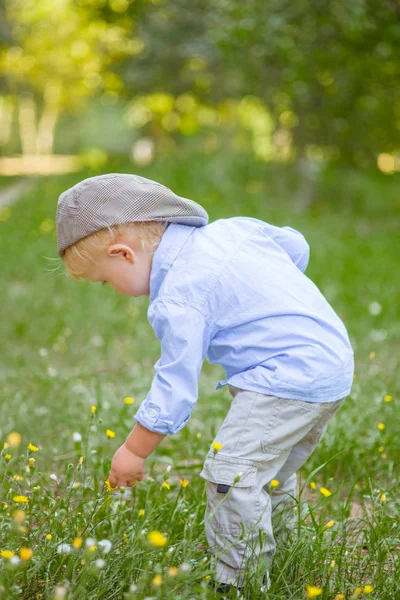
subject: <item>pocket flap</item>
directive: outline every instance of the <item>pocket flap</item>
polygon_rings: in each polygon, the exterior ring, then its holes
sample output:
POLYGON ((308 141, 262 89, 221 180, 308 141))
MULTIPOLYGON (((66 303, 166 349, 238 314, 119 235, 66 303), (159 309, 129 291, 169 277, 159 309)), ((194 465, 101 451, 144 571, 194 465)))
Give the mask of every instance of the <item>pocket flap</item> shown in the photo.
POLYGON ((201 477, 214 483, 225 484, 237 487, 249 487, 255 485, 257 471, 257 467, 246 463, 243 459, 238 459, 227 457, 223 457, 219 454, 212 456, 208 456, 205 461, 204 466, 200 474, 201 477), (241 476, 238 481, 234 481, 237 476, 241 476))

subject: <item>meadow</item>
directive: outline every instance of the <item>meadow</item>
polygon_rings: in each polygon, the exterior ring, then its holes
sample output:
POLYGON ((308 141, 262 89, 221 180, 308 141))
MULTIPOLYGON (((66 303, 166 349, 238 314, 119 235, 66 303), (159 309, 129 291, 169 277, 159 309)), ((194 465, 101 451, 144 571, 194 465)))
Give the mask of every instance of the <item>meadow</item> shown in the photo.
MULTIPOLYGON (((149 390, 160 346, 146 318, 148 298, 128 298, 92 282, 78 283, 67 277, 57 258, 54 221, 58 194, 95 171, 39 179, 34 190, 10 207, 0 209, 1 286, 0 435, 0 599, 160 599, 181 600, 213 598, 206 586, 211 575, 204 532, 205 482, 199 475, 205 456, 228 409, 231 398, 226 388, 217 392, 214 385, 225 376, 222 369, 205 361, 199 383, 199 400, 186 427, 173 436, 168 436, 146 462, 146 479, 132 489, 109 491, 105 483, 113 454, 134 425, 134 415, 149 390)), ((399 352, 400 348, 400 296, 399 245, 400 217, 399 177, 329 167, 320 177, 312 204, 303 201, 298 171, 287 165, 256 163, 249 155, 220 153, 165 156, 149 167, 136 169, 130 163, 110 162, 105 172, 133 172, 163 182, 181 195, 202 203, 212 220, 238 215, 254 216, 277 225, 289 225, 301 231, 311 245, 311 258, 307 272, 345 323, 355 352, 356 372, 352 392, 328 428, 324 438, 300 472, 296 538, 277 552, 271 574, 270 600, 299 600, 316 597, 325 600, 400 599, 400 410, 399 352)), ((249 584, 242 597, 257 598, 257 589, 249 584)))

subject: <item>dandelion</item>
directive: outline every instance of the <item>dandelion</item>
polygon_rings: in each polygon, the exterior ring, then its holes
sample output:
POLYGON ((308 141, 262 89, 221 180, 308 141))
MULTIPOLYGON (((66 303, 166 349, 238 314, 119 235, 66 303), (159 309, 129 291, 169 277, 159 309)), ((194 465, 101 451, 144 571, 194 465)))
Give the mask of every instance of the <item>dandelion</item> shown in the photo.
POLYGON ((336 563, 335 559, 332 559, 330 563, 330 567, 333 569, 334 567, 335 569, 336 563))
POLYGON ((326 497, 327 497, 331 495, 331 493, 328 489, 324 487, 320 487, 320 492, 326 497))
POLYGON ((13 518, 15 522, 20 524, 25 520, 25 516, 26 516, 25 512, 21 510, 19 510, 15 512, 13 518))
POLYGON ((29 502, 29 498, 26 496, 22 495, 18 495, 13 497, 13 501, 19 503, 27 503, 29 502))
POLYGON ((82 455, 79 459, 79 464, 82 464, 84 460, 84 458, 82 455))
POLYGON ((38 451, 38 447, 33 445, 32 443, 29 443, 27 447, 29 450, 33 452, 37 452, 38 451))
POLYGON ((307 598, 309 599, 314 598, 318 596, 322 595, 323 592, 322 588, 314 586, 307 586, 307 598))
POLYGON ((95 405, 94 405, 91 406, 91 412, 93 416, 96 412, 97 408, 95 405))
POLYGON ((357 596, 361 594, 363 590, 362 587, 357 587, 352 594, 357 596))
POLYGON ((78 432, 73 432, 72 436, 72 440, 75 442, 81 442, 82 440, 82 435, 78 432))
POLYGON ((10 551, 11 550, 3 549, 5 550, 1 550, 0 553, 1 556, 6 559, 10 559, 13 555, 14 557, 14 552, 10 551))
POLYGON ((328 528, 334 527, 333 526, 335 522, 332 520, 330 520, 326 525, 327 529, 328 528))
POLYGON ((28 461, 30 464, 34 464, 36 461, 36 459, 32 457, 31 456, 28 460, 28 461))
POLYGON ((163 488, 170 489, 171 486, 170 485, 167 481, 164 481, 161 487, 163 488))
POLYGON ((386 494, 384 493, 382 493, 381 498, 382 503, 386 502, 386 494))
POLYGON ((100 569, 104 568, 106 563, 105 562, 103 559, 97 559, 95 562, 95 566, 99 569, 100 569))
POLYGON ((53 534, 46 534, 46 540, 51 540, 53 536, 51 535, 53 534))
POLYGON ((57 546, 57 553, 68 554, 71 552, 71 545, 66 543, 62 543, 57 546))
POLYGON ((170 567, 167 572, 169 576, 175 577, 178 573, 178 568, 176 567, 170 567))
POLYGON ((18 447, 20 445, 22 437, 20 433, 14 431, 9 433, 7 437, 7 440, 10 446, 14 447, 18 447))
POLYGON ((10 460, 12 457, 12 455, 10 454, 6 454, 5 457, 6 460, 10 460))
POLYGON ((180 483, 183 488, 187 487, 189 483, 189 481, 185 479, 180 479, 180 483))
POLYGON ((98 542, 98 546, 101 548, 104 553, 104 554, 108 554, 110 551, 112 547, 112 543, 107 539, 103 539, 98 542))
POLYGON ((379 452, 384 452, 384 447, 382 446, 381 445, 378 449, 379 452))
POLYGON ((373 592, 374 589, 373 586, 369 585, 365 585, 363 590, 365 594, 369 594, 373 592))
POLYGON ((107 429, 106 432, 107 437, 110 438, 114 438, 116 434, 115 432, 109 429, 107 429))
POLYGON ((212 445, 214 450, 214 454, 216 454, 223 446, 223 444, 217 442, 213 442, 212 445))
POLYGON ((142 517, 145 515, 145 511, 144 509, 140 509, 138 514, 141 518, 142 517))
POLYGON ((72 543, 72 546, 76 549, 77 549, 81 548, 82 544, 82 538, 80 537, 75 537, 72 543))
POLYGON ((388 403, 392 401, 393 399, 391 395, 385 395, 384 397, 384 401, 388 403))
POLYGON ((316 483, 313 481, 311 483, 310 481, 310 486, 313 490, 314 489, 316 488, 316 483))
POLYGON ((106 481, 105 479, 106 488, 107 486, 107 491, 109 491, 114 490, 118 488, 118 486, 112 487, 108 478, 106 481))
POLYGON ((97 550, 97 545, 91 545, 93 546, 89 547, 89 549, 91 552, 95 552, 93 551, 97 550))
POLYGON ((345 598, 343 594, 339 593, 335 596, 334 600, 344 600, 344 598, 345 598))
POLYGON ((96 539, 89 537, 87 538, 86 539, 85 544, 86 548, 90 548, 89 549, 94 545, 96 544, 96 539))
POLYGON ((22 481, 23 479, 24 478, 20 475, 14 475, 13 478, 15 481, 22 481))
POLYGON ((167 542, 167 538, 159 531, 153 531, 148 534, 148 539, 152 545, 157 547, 161 547, 165 546, 167 542))
POLYGON ((159 574, 158 574, 153 578, 152 582, 152 586, 153 585, 157 587, 161 585, 162 583, 162 576, 159 574))
POLYGON ((23 547, 22 547, 19 552, 21 560, 25 561, 29 560, 32 556, 33 555, 33 551, 31 548, 23 547))
POLYGON ((196 436, 199 440, 200 439, 202 434, 199 432, 196 434, 196 436))
POLYGON ((64 599, 67 595, 68 591, 66 587, 60 586, 56 586, 54 589, 54 600, 60 600, 64 599))
POLYGON ((383 423, 378 423, 378 425, 377 426, 380 431, 383 431, 385 428, 385 424, 383 423))
POLYGON ((271 487, 275 488, 275 487, 279 486, 280 481, 276 479, 272 479, 270 483, 271 487))
POLYGON ((129 396, 124 398, 124 403, 127 405, 131 405, 135 402, 135 398, 129 396))

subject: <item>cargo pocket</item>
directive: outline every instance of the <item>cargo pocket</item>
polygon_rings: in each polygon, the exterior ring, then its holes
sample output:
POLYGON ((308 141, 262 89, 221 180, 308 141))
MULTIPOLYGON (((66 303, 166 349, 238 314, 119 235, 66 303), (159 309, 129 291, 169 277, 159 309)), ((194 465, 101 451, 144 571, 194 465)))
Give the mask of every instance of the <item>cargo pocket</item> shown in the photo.
POLYGON ((324 412, 324 408, 322 403, 310 403, 305 401, 282 398, 279 398, 277 404, 273 413, 269 419, 261 441, 261 446, 264 453, 274 455, 278 455, 285 451, 290 450, 293 446, 301 441, 321 418, 324 412))

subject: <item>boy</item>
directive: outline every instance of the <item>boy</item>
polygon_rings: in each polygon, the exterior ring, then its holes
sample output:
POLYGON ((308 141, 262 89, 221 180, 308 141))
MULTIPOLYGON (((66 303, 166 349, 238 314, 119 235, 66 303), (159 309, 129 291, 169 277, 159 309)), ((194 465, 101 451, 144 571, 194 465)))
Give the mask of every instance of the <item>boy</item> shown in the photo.
POLYGON ((276 548, 275 533, 292 530, 296 492, 296 472, 308 458, 326 430, 329 421, 351 390, 354 370, 353 353, 345 327, 313 282, 304 274, 309 258, 309 247, 302 234, 289 227, 276 227, 258 219, 243 217, 221 219, 209 224, 207 212, 197 203, 178 196, 163 185, 133 174, 108 174, 84 180, 63 193, 58 199, 57 220, 58 250, 71 277, 110 284, 116 292, 132 296, 149 295, 148 319, 161 343, 161 356, 155 365, 156 373, 149 393, 135 416, 137 423, 113 458, 109 479, 112 486, 131 486, 143 479, 145 460, 166 435, 176 433, 186 424, 197 399, 199 375, 204 358, 223 367, 228 378, 217 383, 216 390, 228 385, 233 399, 227 415, 206 458, 201 475, 207 482, 207 506, 204 523, 219 592, 235 586, 240 590, 247 575, 258 561, 257 574, 264 574, 263 583, 269 584, 268 574, 276 548), (280 520, 285 511, 291 519, 280 520))

